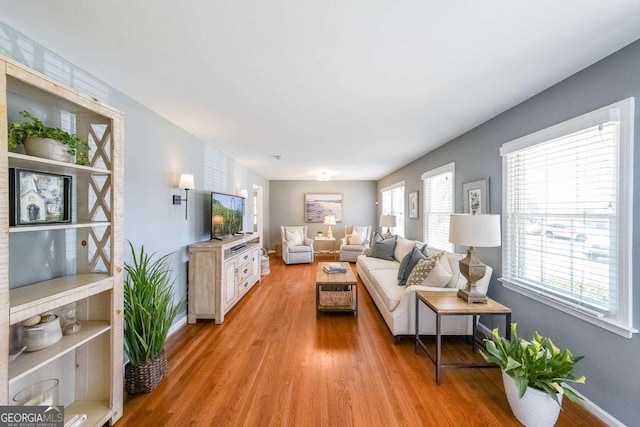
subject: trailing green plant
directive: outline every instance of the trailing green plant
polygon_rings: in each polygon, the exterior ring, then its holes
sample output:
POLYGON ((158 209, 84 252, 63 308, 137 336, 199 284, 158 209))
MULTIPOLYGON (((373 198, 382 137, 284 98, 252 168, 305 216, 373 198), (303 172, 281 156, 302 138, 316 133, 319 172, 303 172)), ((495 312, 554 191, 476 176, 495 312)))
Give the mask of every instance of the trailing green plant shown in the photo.
POLYGON ((528 386, 544 391, 548 394, 560 405, 557 394, 563 394, 573 401, 578 401, 582 399, 570 389, 563 384, 569 382, 585 384, 585 375, 578 378, 574 375, 575 365, 585 356, 575 356, 567 349, 561 352, 549 338, 540 336, 536 331, 530 342, 518 337, 516 329, 517 323, 511 323, 511 341, 500 336, 497 328, 493 330, 491 340, 485 339, 486 351, 479 350, 481 354, 488 363, 494 363, 514 379, 518 387, 520 399, 525 393, 528 386))
POLYGON ((143 245, 137 253, 132 244, 128 241, 132 255, 132 264, 125 264, 126 276, 124 282, 124 331, 125 351, 133 365, 139 366, 154 359, 163 353, 168 332, 176 316, 184 305, 184 298, 175 304, 173 300, 171 273, 168 261, 171 253, 156 258, 156 254, 146 252, 143 245))
POLYGON ((8 146, 9 150, 15 149, 18 145, 24 143, 25 139, 31 137, 50 138, 58 141, 67 146, 67 152, 71 155, 76 156, 76 163, 80 165, 89 165, 88 153, 91 149, 88 143, 80 138, 76 135, 72 135, 65 131, 59 128, 54 128, 46 126, 42 121, 26 111, 21 111, 20 114, 26 121, 20 122, 14 122, 9 125, 8 134, 8 146))

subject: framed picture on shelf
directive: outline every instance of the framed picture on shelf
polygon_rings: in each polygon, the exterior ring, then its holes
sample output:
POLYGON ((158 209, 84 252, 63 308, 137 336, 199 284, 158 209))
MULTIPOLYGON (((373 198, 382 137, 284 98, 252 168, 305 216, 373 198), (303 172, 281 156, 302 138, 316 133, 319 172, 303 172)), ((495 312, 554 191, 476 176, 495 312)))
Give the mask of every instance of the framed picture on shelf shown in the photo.
POLYGON ((324 223, 324 216, 335 215, 335 219, 338 223, 342 221, 342 194, 336 193, 332 194, 305 194, 305 199, 304 222, 309 223, 324 223))
POLYGON ((489 214, 489 179, 486 178, 471 182, 464 183, 462 187, 463 191, 463 205, 464 213, 481 214, 489 214))
POLYGON ((71 188, 72 180, 71 176, 14 168, 10 168, 9 173, 10 207, 10 225, 17 226, 39 225, 71 222, 71 188))
POLYGON ((415 192, 411 192, 407 195, 409 196, 408 201, 408 208, 409 218, 412 219, 418 219, 419 217, 419 213, 418 209, 419 205, 418 198, 419 200, 419 192, 417 191, 413 191, 415 192))

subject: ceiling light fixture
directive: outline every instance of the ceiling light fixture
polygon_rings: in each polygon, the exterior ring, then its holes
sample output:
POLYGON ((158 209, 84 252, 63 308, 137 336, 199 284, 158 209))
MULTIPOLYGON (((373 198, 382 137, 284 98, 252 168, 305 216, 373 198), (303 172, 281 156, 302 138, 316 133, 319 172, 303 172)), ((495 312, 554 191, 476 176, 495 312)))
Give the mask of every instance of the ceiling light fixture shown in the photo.
POLYGON ((284 156, 280 155, 274 155, 273 157, 277 160, 283 160, 284 158, 284 156))
POLYGON ((331 175, 330 173, 326 171, 321 171, 323 172, 319 172, 316 176, 316 180, 319 181, 330 181, 331 179, 331 175))

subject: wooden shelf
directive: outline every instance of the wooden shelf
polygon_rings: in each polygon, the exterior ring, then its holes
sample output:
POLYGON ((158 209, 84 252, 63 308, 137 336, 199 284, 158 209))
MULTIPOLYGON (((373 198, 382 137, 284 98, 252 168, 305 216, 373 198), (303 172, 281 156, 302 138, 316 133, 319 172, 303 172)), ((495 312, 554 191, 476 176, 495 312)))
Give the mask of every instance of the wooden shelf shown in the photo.
POLYGON ((99 293, 112 288, 113 284, 112 277, 105 273, 90 273, 62 277, 10 290, 9 294, 10 312, 10 324, 15 324, 35 315, 63 306, 99 293))
POLYGON ((33 352, 23 352, 9 367, 9 383, 14 382, 52 361, 64 355, 99 335, 110 330, 110 325, 108 321, 80 321, 82 328, 78 333, 71 335, 65 336, 55 344, 44 349, 33 352))
POLYGON ((29 232, 44 231, 66 229, 79 229, 83 228, 104 227, 111 225, 111 222, 103 221, 101 222, 77 223, 67 223, 53 224, 34 226, 13 226, 9 228, 9 233, 20 233, 29 232))
POLYGON ((63 162, 16 153, 8 152, 9 166, 11 167, 29 169, 35 168, 41 171, 60 174, 66 174, 107 175, 112 174, 109 170, 63 162))
POLYGON ((102 426, 112 415, 108 401, 74 401, 72 404, 65 406, 64 410, 65 414, 64 421, 65 425, 75 414, 87 414, 87 419, 80 426, 102 426))

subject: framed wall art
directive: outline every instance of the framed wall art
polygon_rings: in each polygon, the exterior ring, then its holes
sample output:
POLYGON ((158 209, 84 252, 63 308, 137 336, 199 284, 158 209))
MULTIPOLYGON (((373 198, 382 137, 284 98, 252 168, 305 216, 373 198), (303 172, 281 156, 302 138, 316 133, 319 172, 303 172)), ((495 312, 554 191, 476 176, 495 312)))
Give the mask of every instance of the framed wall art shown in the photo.
POLYGON ((331 194, 305 194, 305 205, 304 214, 306 223, 324 223, 324 217, 330 215, 335 215, 336 222, 342 222, 342 194, 336 193, 331 194))
POLYGON ((408 215, 410 219, 419 219, 419 191, 415 191, 408 194, 408 215))
POLYGON ((15 168, 11 168, 9 172, 10 206, 10 226, 24 226, 71 222, 71 191, 72 177, 70 176, 15 168))
POLYGON ((464 213, 481 214, 489 214, 489 179, 486 178, 471 182, 464 183, 462 187, 463 191, 463 205, 464 213))

